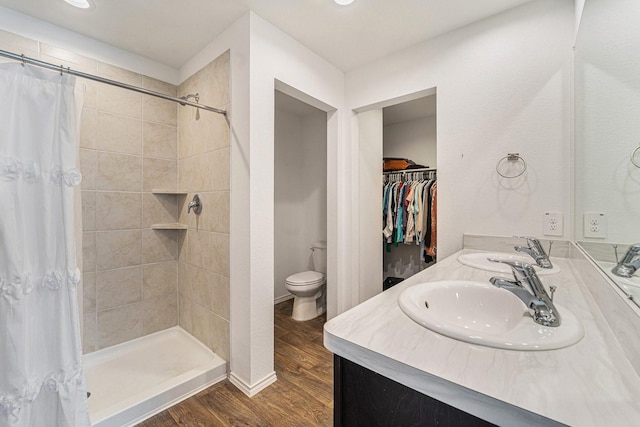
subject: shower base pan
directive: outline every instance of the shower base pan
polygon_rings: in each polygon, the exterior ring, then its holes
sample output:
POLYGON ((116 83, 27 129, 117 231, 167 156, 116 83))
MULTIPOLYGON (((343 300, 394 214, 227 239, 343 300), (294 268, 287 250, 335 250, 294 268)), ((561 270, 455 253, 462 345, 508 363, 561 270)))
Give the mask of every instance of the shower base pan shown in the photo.
POLYGON ((87 385, 87 389, 91 394, 88 401, 91 421, 93 427, 115 427, 132 426, 158 413, 216 383, 227 378, 226 362, 197 340, 178 326, 169 329, 84 355, 84 368, 87 385))

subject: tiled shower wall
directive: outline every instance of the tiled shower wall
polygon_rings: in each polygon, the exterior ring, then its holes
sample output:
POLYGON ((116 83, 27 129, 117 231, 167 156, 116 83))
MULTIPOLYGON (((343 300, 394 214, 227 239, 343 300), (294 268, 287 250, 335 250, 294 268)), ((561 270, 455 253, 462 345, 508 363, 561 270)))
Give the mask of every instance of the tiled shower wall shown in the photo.
MULTIPOLYGON (((179 324, 228 360, 229 334, 228 244, 229 240, 229 136, 227 123, 223 117, 213 113, 201 112, 201 120, 195 121, 195 109, 152 97, 86 80, 80 80, 86 87, 81 125, 80 158, 82 174, 83 222, 83 270, 84 352, 90 352, 179 324), (151 189, 178 189, 178 120, 180 120, 182 188, 200 192, 205 202, 202 218, 185 217, 179 210, 186 211, 186 197, 152 194, 151 189), (178 217, 190 225, 189 231, 151 230, 151 224, 176 222, 178 217), (181 296, 182 313, 178 315, 178 257, 181 261, 181 296)), ((175 96, 177 91, 175 86, 7 32, 0 31, 0 48, 52 63, 175 96)), ((183 84, 182 89, 200 93, 200 102, 223 108, 229 108, 229 57, 227 53, 183 84)))
MULTIPOLYGON (((178 130, 179 188, 189 192, 181 205, 179 219, 181 223, 187 224, 189 228, 179 236, 179 325, 208 346, 225 360, 229 360, 229 199, 230 192, 229 175, 230 134, 228 121, 224 116, 202 110, 198 120, 194 109, 178 108, 178 130), (203 203, 202 215, 187 214, 186 205, 197 192, 203 203)), ((229 83, 229 52, 226 52, 183 83, 178 90, 180 96, 197 93, 201 96, 199 102, 218 108, 230 110, 229 83)))

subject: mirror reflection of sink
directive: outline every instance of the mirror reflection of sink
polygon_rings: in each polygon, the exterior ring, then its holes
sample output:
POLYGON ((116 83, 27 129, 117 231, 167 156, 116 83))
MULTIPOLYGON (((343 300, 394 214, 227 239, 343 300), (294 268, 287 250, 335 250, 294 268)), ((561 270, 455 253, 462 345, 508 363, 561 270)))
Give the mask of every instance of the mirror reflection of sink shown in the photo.
POLYGON ((524 304, 510 292, 495 287, 488 282, 452 281, 425 282, 408 288, 401 293, 398 304, 403 312, 414 321, 428 329, 457 340, 495 348, 517 350, 548 350, 564 348, 577 343, 584 335, 583 328, 575 316, 565 308, 555 303, 562 319, 560 327, 546 327, 535 323, 524 304))
POLYGON ((463 264, 468 266, 487 271, 497 272, 510 275, 511 273, 511 268, 506 264, 489 261, 488 258, 495 258, 504 260, 524 262, 533 266, 538 276, 554 274, 558 273, 562 270, 559 266, 555 265, 550 269, 541 268, 535 264, 535 262, 532 257, 515 253, 514 254, 498 252, 484 252, 480 253, 473 253, 460 255, 457 260, 463 264))

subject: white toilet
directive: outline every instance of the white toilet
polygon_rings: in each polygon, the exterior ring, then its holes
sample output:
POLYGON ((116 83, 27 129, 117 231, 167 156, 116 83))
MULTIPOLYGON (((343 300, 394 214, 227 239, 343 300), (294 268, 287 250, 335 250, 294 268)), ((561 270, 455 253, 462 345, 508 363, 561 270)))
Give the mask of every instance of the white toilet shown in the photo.
POLYGON ((313 271, 305 271, 288 276, 285 281, 287 290, 294 295, 294 301, 292 317, 294 320, 301 321, 310 320, 322 314, 326 311, 326 280, 327 248, 326 241, 320 241, 312 244, 311 247, 312 253, 313 271))

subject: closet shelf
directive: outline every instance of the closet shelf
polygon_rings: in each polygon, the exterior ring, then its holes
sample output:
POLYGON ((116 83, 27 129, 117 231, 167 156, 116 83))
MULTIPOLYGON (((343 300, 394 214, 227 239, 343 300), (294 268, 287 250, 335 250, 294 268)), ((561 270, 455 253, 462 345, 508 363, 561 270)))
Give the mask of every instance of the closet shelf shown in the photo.
POLYGON ((176 223, 161 223, 159 224, 155 224, 151 225, 151 228, 157 230, 185 230, 189 228, 186 224, 176 223))
POLYGON ((189 193, 186 191, 177 190, 159 189, 152 189, 152 193, 154 194, 165 195, 186 195, 189 193))

